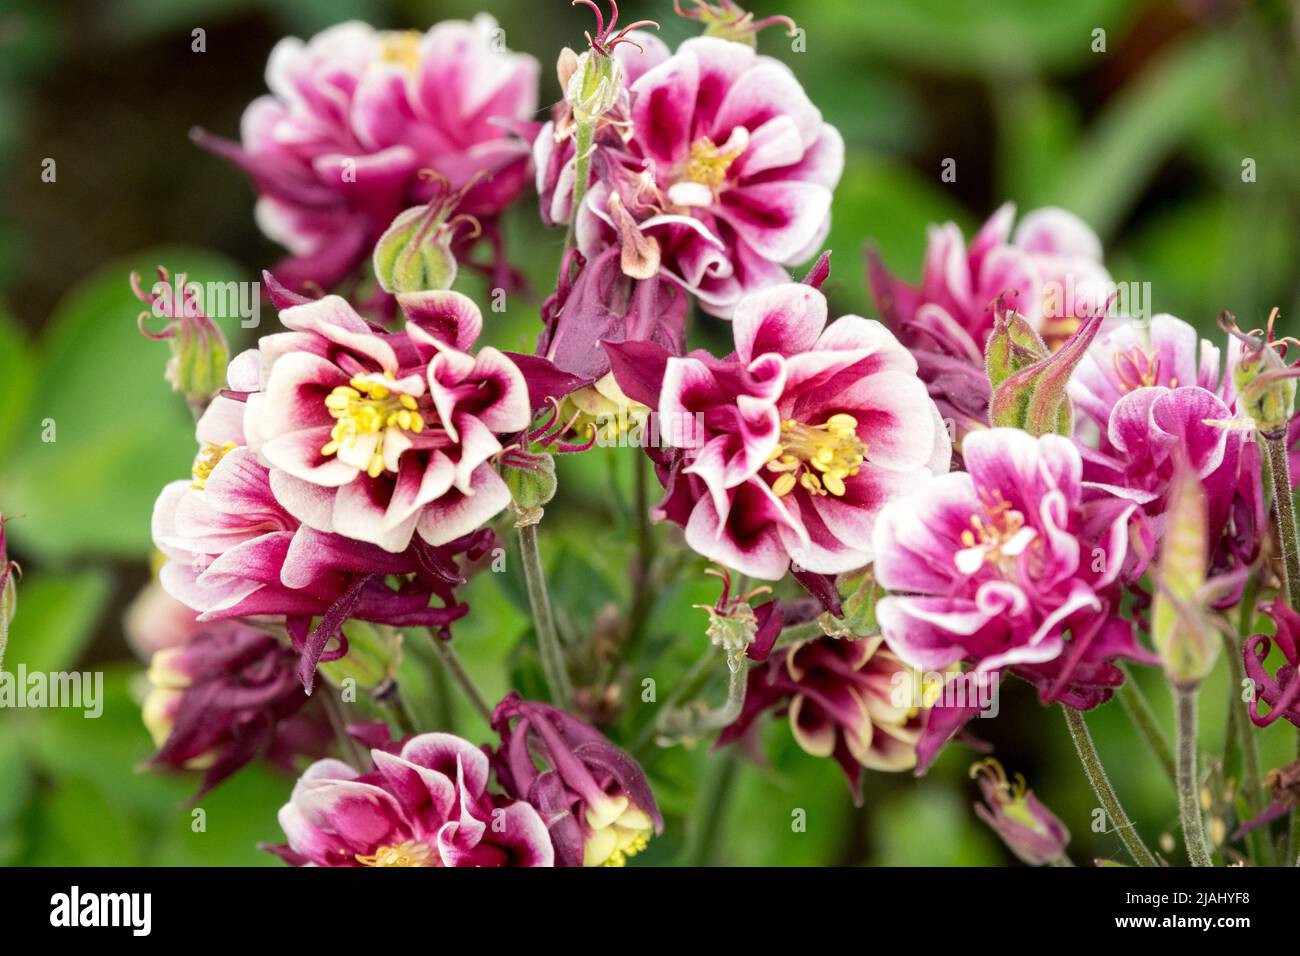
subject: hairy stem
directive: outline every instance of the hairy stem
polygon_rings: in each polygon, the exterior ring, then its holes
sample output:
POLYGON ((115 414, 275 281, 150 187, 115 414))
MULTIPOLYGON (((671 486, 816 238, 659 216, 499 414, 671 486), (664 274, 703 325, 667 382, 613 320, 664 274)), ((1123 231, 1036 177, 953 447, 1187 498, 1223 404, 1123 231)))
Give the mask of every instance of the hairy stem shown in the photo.
POLYGON ((656 729, 661 735, 671 738, 699 738, 727 727, 739 717, 743 709, 746 695, 748 670, 743 657, 738 660, 728 660, 728 688, 726 701, 719 707, 702 711, 689 705, 679 708, 665 709, 656 724, 656 729))
POLYGON ((539 646, 541 662, 553 703, 561 709, 569 709, 572 705, 573 694, 560 643, 539 552, 537 524, 525 524, 518 529, 524 575, 539 646))
POLYGON ((1128 717, 1145 741, 1171 782, 1176 782, 1176 771, 1173 753, 1148 700, 1128 669, 1122 667, 1125 673, 1125 679, 1117 692, 1117 698, 1128 717))
POLYGON ((1195 688, 1175 687, 1178 743, 1177 770, 1180 818, 1187 852, 1193 866, 1208 867, 1213 865, 1205 834, 1199 799, 1199 787, 1197 777, 1197 692, 1195 688))
POLYGON ((1142 841, 1114 791, 1098 754, 1082 713, 1072 708, 1062 705, 1063 712, 1081 763, 1089 782, 1129 853, 1140 866, 1150 867, 1159 866, 1158 861, 1142 841))
POLYGON ((1262 436, 1266 446, 1269 461, 1273 492, 1274 506, 1278 524, 1279 541, 1286 579, 1284 584, 1288 602, 1293 609, 1300 609, 1300 544, 1297 540, 1297 529, 1291 485, 1289 462, 1285 435, 1279 436, 1262 436))
POLYGON ((487 723, 491 726, 492 710, 466 671, 450 641, 443 639, 431 628, 429 632, 434 650, 447 673, 460 688, 466 699, 487 723))
MULTIPOLYGON (((1239 696, 1246 680, 1242 656, 1241 636, 1253 631, 1256 599, 1259 587, 1258 575, 1252 575, 1243 593, 1237 635, 1225 630, 1223 635, 1230 674, 1228 709, 1228 734, 1236 734, 1237 748, 1240 753, 1242 782, 1240 790, 1240 798, 1245 811, 1244 818, 1251 819, 1262 810, 1262 781, 1258 741, 1253 726, 1246 716, 1239 696)), ((1259 865, 1270 866, 1276 863, 1273 843, 1266 828, 1258 828, 1248 835, 1252 861, 1259 865)), ((1227 764, 1225 747, 1225 769, 1227 764)))
POLYGON ((575 183, 573 191, 571 216, 566 237, 566 249, 574 245, 576 238, 576 224, 587 191, 594 135, 594 123, 577 123, 575 133, 575 183))

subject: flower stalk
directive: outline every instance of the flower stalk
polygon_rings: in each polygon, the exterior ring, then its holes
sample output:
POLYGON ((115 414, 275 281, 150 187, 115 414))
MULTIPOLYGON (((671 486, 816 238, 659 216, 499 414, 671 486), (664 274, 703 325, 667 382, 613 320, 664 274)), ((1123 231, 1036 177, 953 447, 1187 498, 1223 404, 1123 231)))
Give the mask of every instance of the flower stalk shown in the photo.
POLYGON ((429 633, 434 650, 446 672, 460 688, 466 699, 474 709, 487 723, 491 724, 492 710, 466 671, 450 641, 442 638, 435 630, 430 629, 429 633))
POLYGON ((1089 782, 1129 853, 1139 866, 1154 867, 1160 864, 1141 839, 1113 789, 1087 726, 1082 712, 1062 704, 1062 709, 1078 755, 1089 782))
POLYGON ((1142 737, 1172 783, 1176 783, 1176 772, 1174 756, 1147 697, 1135 681, 1129 669, 1120 665, 1125 674, 1124 683, 1117 689, 1116 696, 1129 719, 1142 737))
POLYGON ((541 662, 553 703, 564 709, 571 707, 573 694, 572 687, 567 671, 562 647, 560 643, 539 552, 537 526, 534 522, 518 527, 522 563, 528 596, 538 640, 541 662))
POLYGON ((1187 853, 1193 866, 1208 867, 1213 866, 1207 841, 1199 802, 1197 772, 1197 689, 1192 687, 1175 687, 1178 738, 1177 775, 1180 817, 1187 853))

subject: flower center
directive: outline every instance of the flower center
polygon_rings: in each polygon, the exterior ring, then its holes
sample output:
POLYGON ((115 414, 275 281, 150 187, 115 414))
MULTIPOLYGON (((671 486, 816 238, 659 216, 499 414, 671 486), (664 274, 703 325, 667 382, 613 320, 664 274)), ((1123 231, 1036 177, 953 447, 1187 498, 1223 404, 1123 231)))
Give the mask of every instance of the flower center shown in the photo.
POLYGON ((625 797, 612 798, 610 813, 616 814, 612 817, 598 815, 590 807, 585 816, 589 830, 584 842, 583 866, 599 866, 618 867, 625 866, 628 859, 645 849, 653 829, 653 822, 647 814, 625 797))
MULTIPOLYGON (((337 422, 331 432, 331 440, 319 450, 323 456, 338 454, 341 459, 359 468, 364 468, 371 477, 377 477, 385 470, 384 439, 390 430, 419 434, 426 425, 417 408, 417 401, 413 396, 392 392, 386 385, 359 377, 352 378, 349 385, 335 387, 325 400, 325 405, 337 422)), ((392 373, 385 373, 386 378, 393 379, 392 373)))
POLYGON ((690 149, 686 173, 688 179, 715 189, 721 186, 725 181, 728 169, 741 151, 734 147, 724 150, 715 145, 709 137, 705 136, 694 142, 690 149))
MULTIPOLYGON (((1122 390, 1127 393, 1139 388, 1153 386, 1159 384, 1162 367, 1160 356, 1155 353, 1149 353, 1137 346, 1127 352, 1117 353, 1113 356, 1113 366, 1122 390)), ((1169 384, 1170 388, 1177 388, 1177 379, 1173 378, 1169 384)))
POLYGON ((780 474, 771 487, 778 496, 787 495, 798 484, 811 494, 843 496, 846 490, 844 480, 858 474, 867 452, 867 445, 856 436, 857 420, 851 416, 842 413, 831 416, 823 425, 809 426, 794 420, 781 422, 780 438, 767 463, 767 470, 780 474))
POLYGON ((356 855, 356 861, 367 867, 424 867, 429 865, 432 849, 424 842, 409 840, 400 844, 380 846, 372 855, 356 855))
POLYGON ((1025 525, 1024 515, 1003 498, 999 492, 989 493, 981 490, 980 495, 985 507, 985 514, 972 514, 970 518, 971 527, 961 533, 961 541, 965 548, 981 552, 985 563, 996 564, 1008 556, 1006 548, 1019 534, 1025 525))
POLYGON ((220 444, 213 442, 204 442, 196 457, 192 466, 192 487, 201 490, 205 488, 206 482, 215 468, 228 452, 236 448, 236 443, 228 441, 220 444))
POLYGON ((418 31, 406 30, 404 31, 386 31, 380 34, 381 45, 379 58, 380 62, 395 63, 415 74, 419 64, 419 48, 422 35, 418 31))

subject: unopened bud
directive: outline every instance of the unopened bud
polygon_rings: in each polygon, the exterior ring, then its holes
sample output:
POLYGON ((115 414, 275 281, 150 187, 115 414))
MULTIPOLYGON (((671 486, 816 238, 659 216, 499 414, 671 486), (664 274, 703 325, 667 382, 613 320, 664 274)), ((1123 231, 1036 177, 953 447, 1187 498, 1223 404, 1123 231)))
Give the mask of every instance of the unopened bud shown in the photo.
POLYGON ((1179 687, 1195 687, 1211 672, 1217 658, 1219 645, 1217 632, 1205 612, 1203 593, 1208 562, 1206 525, 1208 514, 1206 495, 1199 479, 1190 470, 1182 469, 1174 480, 1167 517, 1168 522, 1160 557, 1152 620, 1152 640, 1169 680, 1179 687))
POLYGON ((138 325, 142 334, 154 341, 168 340, 172 352, 164 375, 173 388, 195 406, 205 406, 225 384, 230 353, 222 332, 201 308, 196 286, 187 283, 185 273, 178 273, 173 280, 165 268, 158 266, 159 281, 149 293, 142 288, 139 273, 131 272, 130 283, 137 298, 150 306, 150 310, 139 314, 138 325), (145 325, 155 317, 169 320, 161 331, 151 332, 145 325))
MULTIPOLYGON (((992 426, 1020 428, 1036 436, 1052 433, 1069 435, 1072 429, 1073 413, 1066 387, 1075 368, 1083 358, 1101 326, 1103 315, 1099 314, 1084 321, 1072 337, 1056 352, 1010 372, 1001 382, 994 385, 990 402, 990 418, 992 426)), ((986 354, 989 366, 1000 374, 1025 357, 1031 351, 1020 333, 1011 331, 1015 326, 1008 322, 1006 339, 990 340, 990 349, 986 354)))

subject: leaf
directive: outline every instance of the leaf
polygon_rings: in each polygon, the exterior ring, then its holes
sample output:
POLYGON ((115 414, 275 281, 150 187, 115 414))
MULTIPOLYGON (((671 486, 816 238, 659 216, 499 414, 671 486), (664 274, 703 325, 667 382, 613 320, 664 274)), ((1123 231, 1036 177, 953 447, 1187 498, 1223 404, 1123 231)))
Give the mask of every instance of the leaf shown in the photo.
MULTIPOLYGON (((162 262, 174 272, 187 271, 192 281, 229 281, 239 277, 236 268, 211 254, 179 248, 160 248, 105 267, 73 291, 55 311, 40 350, 42 390, 21 416, 0 483, 0 498, 9 514, 20 517, 9 526, 21 549, 51 562, 81 554, 139 556, 149 548, 152 504, 166 482, 187 475, 194 452, 193 423, 183 400, 172 392, 162 376, 169 350, 140 336, 135 321, 142 308, 126 284, 131 269, 146 273, 162 262)), ((238 330, 235 320, 226 320, 226 335, 238 330)))
POLYGON ((13 672, 19 664, 24 664, 29 672, 47 673, 67 670, 74 666, 93 633, 110 592, 110 580, 103 571, 88 570, 65 575, 31 572, 19 583, 18 611, 12 622, 9 645, 5 656, 8 669, 13 672))

